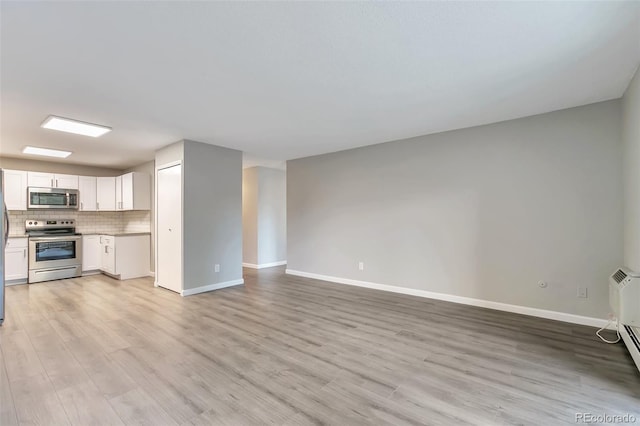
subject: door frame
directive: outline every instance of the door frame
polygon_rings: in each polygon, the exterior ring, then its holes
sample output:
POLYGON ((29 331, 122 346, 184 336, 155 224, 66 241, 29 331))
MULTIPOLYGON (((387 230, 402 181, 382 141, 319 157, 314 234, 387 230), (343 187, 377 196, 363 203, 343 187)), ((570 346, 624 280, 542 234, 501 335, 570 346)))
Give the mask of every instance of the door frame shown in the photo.
MULTIPOLYGON (((160 171, 177 166, 181 166, 181 191, 180 198, 181 220, 183 222, 184 214, 183 208, 184 204, 184 173, 183 160, 179 160, 157 165, 155 169, 154 196, 154 210, 155 251, 154 249, 155 267, 156 271, 154 279, 154 287, 160 287, 158 282, 159 256, 159 237, 158 206, 158 193, 159 183, 158 175, 160 171)), ((184 235, 180 242, 180 274, 182 278, 181 283, 181 289, 179 293, 182 297, 182 292, 184 288, 184 235)))

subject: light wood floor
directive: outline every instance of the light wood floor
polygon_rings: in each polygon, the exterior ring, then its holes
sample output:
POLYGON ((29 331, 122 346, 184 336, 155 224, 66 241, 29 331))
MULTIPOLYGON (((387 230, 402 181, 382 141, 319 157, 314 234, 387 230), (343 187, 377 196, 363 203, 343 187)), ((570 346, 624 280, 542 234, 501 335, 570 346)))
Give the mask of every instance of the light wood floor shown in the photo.
POLYGON ((185 298, 153 286, 151 278, 122 282, 99 276, 7 288, 7 318, 0 330, 0 425, 19 424, 142 424, 155 425, 196 424, 327 424, 347 425, 370 424, 527 424, 536 425, 575 424, 575 413, 633 414, 640 424, 640 377, 623 345, 605 345, 594 338, 594 329, 501 312, 287 276, 281 268, 245 272, 246 285, 185 298))

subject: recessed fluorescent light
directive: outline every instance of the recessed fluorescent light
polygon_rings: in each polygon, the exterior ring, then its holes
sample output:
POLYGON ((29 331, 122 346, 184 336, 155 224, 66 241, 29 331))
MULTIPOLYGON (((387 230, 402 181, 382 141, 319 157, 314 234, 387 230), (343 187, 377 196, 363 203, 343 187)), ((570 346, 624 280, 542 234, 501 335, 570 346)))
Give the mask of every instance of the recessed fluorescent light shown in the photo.
POLYGON ((72 154, 72 152, 52 149, 42 148, 27 146, 21 151, 25 154, 45 156, 61 158, 65 158, 72 154))
POLYGON ((110 127, 64 118, 55 116, 49 116, 41 125, 43 128, 61 131, 94 137, 98 137, 112 130, 110 127))

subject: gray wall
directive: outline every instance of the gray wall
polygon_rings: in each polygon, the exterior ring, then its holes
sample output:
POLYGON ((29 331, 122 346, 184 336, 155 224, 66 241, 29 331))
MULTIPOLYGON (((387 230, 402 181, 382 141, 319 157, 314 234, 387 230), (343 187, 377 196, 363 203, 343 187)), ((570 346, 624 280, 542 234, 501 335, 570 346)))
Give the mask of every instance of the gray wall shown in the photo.
POLYGON ((264 167, 257 167, 258 171, 258 230, 258 264, 267 264, 286 260, 286 173, 281 170, 264 167))
POLYGON ((282 170, 258 166, 245 169, 243 173, 243 262, 256 265, 262 265, 286 261, 286 173, 282 170))
POLYGON ((184 290, 238 279, 242 279, 242 152, 193 141, 184 141, 183 179, 184 183, 183 193, 184 290), (215 263, 220 264, 220 273, 213 272, 215 263))
POLYGON ((122 170, 107 168, 90 166, 56 162, 35 160, 7 157, 0 157, 0 168, 41 172, 48 173, 54 173, 78 175, 89 176, 117 176, 123 174, 122 170))
POLYGON ((300 271, 602 318, 608 313, 607 277, 622 262, 622 179, 621 102, 617 100, 489 125, 425 136, 287 162, 287 198, 288 268, 300 271), (588 287, 588 299, 577 299, 577 285, 588 287), (544 290, 536 284, 540 279, 549 282, 544 290), (365 271, 358 271, 358 261, 365 262, 365 271))
POLYGON ((252 167, 243 170, 242 195, 242 214, 243 236, 243 263, 258 264, 258 167, 252 167))
POLYGON ((157 151, 155 157, 155 163, 156 167, 161 167, 169 163, 180 161, 184 161, 184 141, 179 141, 164 147, 157 151))
POLYGON ((623 110, 624 169, 624 265, 640 273, 640 72, 637 71, 622 100, 623 110))

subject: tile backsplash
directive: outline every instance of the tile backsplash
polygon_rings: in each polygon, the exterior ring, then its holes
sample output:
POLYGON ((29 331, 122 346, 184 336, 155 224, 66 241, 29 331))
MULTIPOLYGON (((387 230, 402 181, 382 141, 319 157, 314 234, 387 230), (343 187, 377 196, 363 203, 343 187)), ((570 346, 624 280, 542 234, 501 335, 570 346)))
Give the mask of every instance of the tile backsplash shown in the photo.
POLYGON ((128 232, 151 232, 151 211, 102 212, 59 211, 49 210, 42 210, 40 211, 9 211, 10 231, 11 235, 20 235, 25 233, 25 221, 31 219, 74 219, 76 222, 76 231, 84 234, 97 233, 110 234, 128 232))

